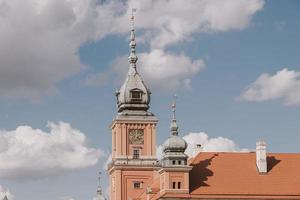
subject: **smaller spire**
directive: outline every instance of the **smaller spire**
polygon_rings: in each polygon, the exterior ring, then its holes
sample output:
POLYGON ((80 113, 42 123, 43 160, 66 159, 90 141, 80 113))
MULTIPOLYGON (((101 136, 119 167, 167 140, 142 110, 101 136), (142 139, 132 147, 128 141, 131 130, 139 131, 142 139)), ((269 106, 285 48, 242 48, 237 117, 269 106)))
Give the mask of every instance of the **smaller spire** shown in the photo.
POLYGON ((101 181, 101 172, 99 172, 98 176, 98 180, 97 195, 96 194, 95 198, 92 199, 96 200, 105 200, 107 199, 103 196, 102 192, 101 181))
POLYGON ((178 98, 176 94, 175 93, 172 105, 172 109, 173 115, 170 128, 171 130, 171 134, 174 135, 178 135, 178 127, 176 117, 176 102, 177 98, 178 98))
POLYGON ((98 195, 102 195, 102 191, 101 182, 101 172, 99 172, 98 177, 98 182, 97 193, 98 195))
POLYGON ((168 139, 164 142, 163 147, 163 155, 162 166, 177 166, 181 167, 186 165, 187 163, 187 155, 184 153, 187 147, 187 143, 184 139, 180 137, 178 131, 178 127, 176 117, 176 103, 177 95, 174 95, 174 99, 172 105, 172 109, 173 115, 170 128, 171 129, 171 133, 168 139))

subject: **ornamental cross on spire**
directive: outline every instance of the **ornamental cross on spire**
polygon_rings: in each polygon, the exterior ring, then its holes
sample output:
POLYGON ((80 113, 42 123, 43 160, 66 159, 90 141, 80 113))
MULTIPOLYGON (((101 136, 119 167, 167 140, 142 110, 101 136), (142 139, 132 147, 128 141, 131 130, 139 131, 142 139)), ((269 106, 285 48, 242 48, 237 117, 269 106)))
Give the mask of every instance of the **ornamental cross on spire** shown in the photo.
POLYGON ((176 105, 177 95, 175 94, 173 98, 172 109, 173 115, 170 128, 171 130, 171 134, 174 135, 178 135, 178 127, 176 119, 176 105))
POLYGON ((134 7, 132 10, 130 20, 131 18, 131 28, 130 45, 129 43, 130 50, 130 54, 128 60, 129 58, 130 67, 130 71, 132 71, 136 73, 136 63, 138 59, 138 57, 136 55, 136 48, 135 50, 136 46, 135 37, 134 20, 134 14, 136 11, 136 10, 134 7))
POLYGON ((131 21, 131 30, 134 30, 134 13, 137 11, 136 8, 132 8, 131 15, 131 19, 130 17, 131 21))
POLYGON ((178 98, 176 94, 174 94, 173 99, 172 110, 173 114, 173 118, 172 119, 176 121, 176 102, 177 98, 178 98))

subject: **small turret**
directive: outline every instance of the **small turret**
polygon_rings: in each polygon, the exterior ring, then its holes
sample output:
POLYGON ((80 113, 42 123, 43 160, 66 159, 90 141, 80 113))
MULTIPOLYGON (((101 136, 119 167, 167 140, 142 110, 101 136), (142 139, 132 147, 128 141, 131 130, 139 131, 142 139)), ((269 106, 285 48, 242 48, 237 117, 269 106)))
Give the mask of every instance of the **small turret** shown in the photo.
POLYGON ((171 134, 168 139, 164 142, 163 147, 164 156, 163 157, 163 163, 162 161, 163 166, 185 165, 186 165, 188 156, 184 153, 187 147, 187 144, 185 140, 179 136, 178 135, 178 127, 176 117, 176 102, 174 101, 172 105, 172 109, 173 115, 170 128, 171 134))
POLYGON ((161 169, 159 171, 161 183, 160 191, 169 194, 178 194, 180 193, 185 194, 189 194, 189 171, 193 168, 187 164, 187 160, 188 156, 184 153, 187 147, 187 143, 184 139, 179 136, 178 131, 178 127, 176 117, 176 101, 175 103, 176 95, 174 101, 172 105, 173 116, 170 127, 171 133, 169 137, 163 145, 163 156, 161 169))

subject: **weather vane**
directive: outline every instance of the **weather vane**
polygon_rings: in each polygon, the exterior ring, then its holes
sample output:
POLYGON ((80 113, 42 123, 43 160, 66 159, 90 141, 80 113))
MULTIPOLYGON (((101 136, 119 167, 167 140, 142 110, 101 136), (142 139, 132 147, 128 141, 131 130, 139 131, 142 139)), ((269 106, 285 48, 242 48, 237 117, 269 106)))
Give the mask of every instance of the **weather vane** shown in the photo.
POLYGON ((131 21, 132 29, 134 29, 134 13, 138 10, 136 8, 132 8, 131 13, 131 18, 130 16, 131 21))
POLYGON ((174 94, 173 97, 172 109, 173 113, 173 120, 176 119, 175 113, 176 111, 176 102, 178 97, 177 94, 174 94))

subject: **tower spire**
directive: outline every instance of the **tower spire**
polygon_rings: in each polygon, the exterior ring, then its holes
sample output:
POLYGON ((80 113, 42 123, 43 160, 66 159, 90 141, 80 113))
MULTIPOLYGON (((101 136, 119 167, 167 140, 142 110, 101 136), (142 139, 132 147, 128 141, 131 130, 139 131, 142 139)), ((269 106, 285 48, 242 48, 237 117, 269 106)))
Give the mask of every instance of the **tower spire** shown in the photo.
POLYGON ((133 74, 137 73, 136 68, 136 63, 138 59, 138 57, 136 55, 136 47, 135 36, 134 19, 134 14, 136 11, 136 9, 134 8, 132 8, 131 17, 131 31, 129 47, 130 47, 130 54, 128 58, 130 65, 129 74, 133 74))
POLYGON ((136 54, 135 28, 134 25, 134 14, 137 10, 133 7, 131 14, 131 30, 129 48, 130 46, 130 51, 128 59, 129 63, 129 68, 126 79, 119 91, 116 91, 117 101, 118 113, 122 114, 139 115, 154 115, 148 111, 150 102, 150 95, 151 93, 143 81, 141 75, 138 73, 136 65, 138 58, 136 54))
POLYGON ((98 195, 102 195, 102 191, 101 182, 101 172, 99 172, 98 177, 98 182, 97 193, 98 195))
POLYGON ((172 109, 173 115, 170 128, 171 130, 171 134, 174 135, 178 135, 178 127, 176 117, 176 104, 177 96, 175 93, 172 105, 172 109))

